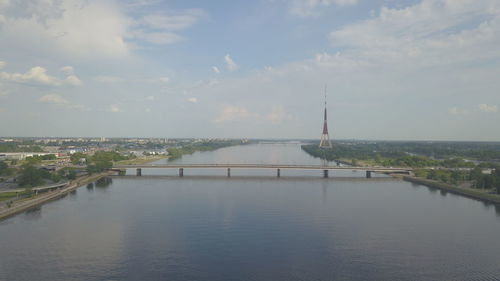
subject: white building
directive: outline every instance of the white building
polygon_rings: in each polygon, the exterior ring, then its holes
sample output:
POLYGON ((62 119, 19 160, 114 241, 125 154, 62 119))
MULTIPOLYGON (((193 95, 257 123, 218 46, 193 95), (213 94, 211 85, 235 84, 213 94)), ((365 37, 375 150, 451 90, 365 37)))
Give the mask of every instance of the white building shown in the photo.
POLYGON ((3 152, 1 153, 0 154, 0 160, 24 160, 28 157, 38 156, 51 155, 56 155, 57 157, 57 153, 34 152, 15 152, 9 153, 3 152))

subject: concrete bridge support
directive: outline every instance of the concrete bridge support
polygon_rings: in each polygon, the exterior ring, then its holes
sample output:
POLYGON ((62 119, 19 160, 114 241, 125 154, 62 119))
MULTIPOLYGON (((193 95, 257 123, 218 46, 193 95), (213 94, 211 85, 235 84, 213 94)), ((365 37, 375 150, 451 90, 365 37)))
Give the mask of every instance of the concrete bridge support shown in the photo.
POLYGON ((371 178, 372 176, 372 172, 370 171, 366 171, 366 178, 371 178))
POLYGON ((179 177, 183 177, 184 175, 184 168, 179 168, 179 177))
POLYGON ((227 176, 228 178, 231 177, 231 168, 227 168, 227 176))
POLYGON ((280 178, 280 169, 277 169, 277 178, 280 178))
POLYGON ((328 178, 329 176, 329 170, 323 170, 323 176, 324 178, 328 178))
POLYGON ((142 176, 142 169, 141 168, 137 168, 136 171, 136 176, 142 176))

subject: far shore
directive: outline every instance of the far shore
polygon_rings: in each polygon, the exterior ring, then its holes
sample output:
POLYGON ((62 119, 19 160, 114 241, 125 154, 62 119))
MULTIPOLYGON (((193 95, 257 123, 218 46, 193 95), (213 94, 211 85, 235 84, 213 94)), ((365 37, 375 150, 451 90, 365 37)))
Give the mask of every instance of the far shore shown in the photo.
POLYGON ((128 160, 124 160, 116 162, 113 164, 124 165, 136 165, 145 164, 164 159, 168 159, 170 157, 166 155, 155 155, 153 156, 148 156, 132 159, 128 160))

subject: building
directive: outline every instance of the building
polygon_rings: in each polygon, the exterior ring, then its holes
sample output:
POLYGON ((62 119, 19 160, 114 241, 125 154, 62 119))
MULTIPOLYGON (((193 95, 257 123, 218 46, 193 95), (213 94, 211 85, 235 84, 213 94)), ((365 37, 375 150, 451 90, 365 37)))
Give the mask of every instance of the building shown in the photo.
POLYGON ((0 153, 0 160, 24 160, 28 157, 38 156, 51 155, 56 155, 57 158, 57 153, 34 152, 13 152, 11 153, 0 153))

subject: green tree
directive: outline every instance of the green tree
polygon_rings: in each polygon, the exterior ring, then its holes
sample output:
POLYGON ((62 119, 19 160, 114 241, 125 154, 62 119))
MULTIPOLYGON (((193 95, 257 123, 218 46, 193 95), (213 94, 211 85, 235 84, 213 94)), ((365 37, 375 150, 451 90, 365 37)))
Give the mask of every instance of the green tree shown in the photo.
POLYGON ((473 186, 477 188, 481 188, 483 177, 482 169, 478 167, 476 167, 470 171, 470 176, 469 174, 470 179, 474 182, 473 186))
POLYGON ((8 173, 8 164, 3 161, 0 161, 0 175, 4 175, 8 173))
POLYGON ((40 163, 42 159, 38 156, 29 156, 31 157, 26 157, 25 161, 30 164, 36 164, 40 163))
POLYGON ((494 171, 493 173, 494 179, 495 177, 494 184, 496 188, 497 194, 500 194, 500 168, 497 166, 494 171))
POLYGON ((80 159, 88 157, 87 156, 87 155, 83 153, 79 152, 77 152, 70 155, 70 160, 72 164, 75 164, 73 165, 79 164, 80 159))
POLYGON ((19 178, 18 179, 19 185, 25 187, 31 187, 39 185, 43 183, 44 173, 39 169, 30 164, 25 164, 21 169, 19 178))
POLYGON ((67 173, 66 177, 68 180, 72 180, 76 179, 76 172, 73 170, 69 170, 68 175, 67 173))

